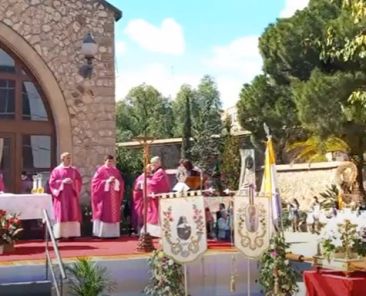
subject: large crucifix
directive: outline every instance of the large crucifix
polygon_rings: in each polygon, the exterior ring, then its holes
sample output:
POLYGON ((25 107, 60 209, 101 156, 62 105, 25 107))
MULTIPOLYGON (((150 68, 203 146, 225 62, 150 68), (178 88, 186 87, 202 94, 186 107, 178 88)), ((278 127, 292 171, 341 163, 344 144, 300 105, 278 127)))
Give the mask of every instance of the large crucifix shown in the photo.
POLYGON ((152 238, 147 231, 147 209, 148 205, 147 186, 147 167, 150 161, 149 148, 150 144, 154 141, 152 137, 145 136, 141 136, 135 138, 139 143, 143 145, 143 161, 144 169, 143 192, 143 219, 144 223, 143 227, 143 231, 140 235, 139 240, 137 247, 137 252, 150 252, 155 249, 152 242, 152 238))

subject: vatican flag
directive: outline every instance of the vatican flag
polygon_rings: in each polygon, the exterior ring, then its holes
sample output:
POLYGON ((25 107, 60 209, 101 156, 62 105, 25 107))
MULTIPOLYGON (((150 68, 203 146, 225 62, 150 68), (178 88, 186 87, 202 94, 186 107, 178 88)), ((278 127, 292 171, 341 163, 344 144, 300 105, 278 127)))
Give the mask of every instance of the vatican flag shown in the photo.
POLYGON ((280 227, 281 208, 281 204, 279 192, 276 179, 276 166, 275 155, 271 136, 268 136, 268 138, 266 146, 265 159, 264 174, 262 184, 262 193, 271 198, 272 216, 273 222, 276 228, 280 227))

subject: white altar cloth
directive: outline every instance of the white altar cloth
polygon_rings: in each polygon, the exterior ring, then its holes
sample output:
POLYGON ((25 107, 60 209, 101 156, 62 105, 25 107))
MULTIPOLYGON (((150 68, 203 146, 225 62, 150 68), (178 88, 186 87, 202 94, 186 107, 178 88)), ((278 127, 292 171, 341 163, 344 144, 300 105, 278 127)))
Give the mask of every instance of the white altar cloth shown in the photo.
POLYGON ((50 219, 54 219, 52 203, 52 199, 51 195, 47 194, 16 194, 4 193, 0 195, 0 209, 8 212, 9 213, 14 213, 19 214, 19 218, 22 220, 39 219, 43 219, 43 209, 45 209, 49 215, 50 219))

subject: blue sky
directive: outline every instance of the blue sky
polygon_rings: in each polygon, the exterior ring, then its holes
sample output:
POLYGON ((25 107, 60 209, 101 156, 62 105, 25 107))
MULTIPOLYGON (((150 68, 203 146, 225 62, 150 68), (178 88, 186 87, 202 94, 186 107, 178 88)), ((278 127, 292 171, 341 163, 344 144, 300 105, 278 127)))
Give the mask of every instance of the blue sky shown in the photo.
POLYGON ((145 82, 154 86, 164 95, 174 98, 181 85, 186 82, 195 88, 204 74, 209 74, 215 78, 224 107, 229 107, 235 104, 238 99, 240 90, 243 83, 250 82, 261 70, 262 62, 257 48, 258 38, 269 23, 275 22, 276 18, 291 16, 297 9, 301 9, 307 5, 307 0, 186 0, 109 0, 109 2, 123 11, 123 17, 116 25, 116 69, 117 73, 116 92, 117 99, 123 98, 131 88, 145 82))

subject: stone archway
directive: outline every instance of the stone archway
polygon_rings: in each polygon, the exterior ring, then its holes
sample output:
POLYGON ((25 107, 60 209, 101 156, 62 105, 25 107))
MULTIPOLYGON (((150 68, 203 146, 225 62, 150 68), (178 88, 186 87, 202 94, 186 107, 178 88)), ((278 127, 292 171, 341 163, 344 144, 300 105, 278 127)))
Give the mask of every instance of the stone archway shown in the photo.
POLYGON ((0 21, 0 42, 10 49, 29 69, 41 87, 47 99, 52 112, 56 130, 57 142, 57 154, 63 151, 67 151, 72 152, 72 135, 70 118, 63 94, 53 74, 41 57, 22 37, 9 27, 0 21))

